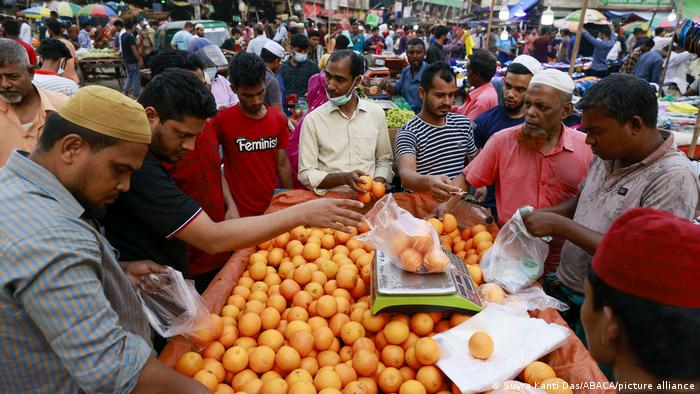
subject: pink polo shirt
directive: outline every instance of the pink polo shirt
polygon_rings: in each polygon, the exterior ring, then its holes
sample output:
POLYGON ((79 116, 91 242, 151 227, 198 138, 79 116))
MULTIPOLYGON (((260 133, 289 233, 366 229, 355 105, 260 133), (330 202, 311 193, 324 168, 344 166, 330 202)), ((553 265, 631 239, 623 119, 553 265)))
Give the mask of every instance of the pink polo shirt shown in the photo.
POLYGON ((464 104, 456 109, 456 112, 466 116, 472 121, 480 114, 498 105, 498 96, 493 84, 490 82, 469 92, 464 104))
MULTIPOLYGON (((585 134, 562 125, 562 133, 558 144, 546 154, 520 145, 517 141, 517 134, 523 126, 519 125, 495 133, 489 140, 484 148, 478 155, 464 170, 467 182, 476 187, 495 185, 496 191, 496 202, 499 215, 499 225, 503 225, 514 214, 517 209, 525 205, 530 205, 537 209, 555 206, 579 194, 579 186, 586 176, 592 156, 591 148, 585 144, 585 134)), ((550 253, 546 263, 545 272, 551 272, 558 264, 561 247, 563 243, 563 239, 554 239, 550 244, 550 253)))

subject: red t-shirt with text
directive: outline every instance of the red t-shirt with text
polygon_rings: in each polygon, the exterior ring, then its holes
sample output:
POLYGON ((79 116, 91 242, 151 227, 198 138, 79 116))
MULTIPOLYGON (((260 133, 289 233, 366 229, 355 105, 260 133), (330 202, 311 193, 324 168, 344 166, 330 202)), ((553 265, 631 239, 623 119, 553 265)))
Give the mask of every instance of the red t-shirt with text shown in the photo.
POLYGON ((219 112, 212 122, 223 148, 224 166, 224 172, 239 213, 241 217, 253 216, 262 214, 268 207, 275 189, 278 185, 277 153, 279 149, 285 149, 288 143, 289 133, 286 120, 282 114, 275 109, 267 106, 267 115, 261 119, 254 119, 243 114, 239 104, 219 112))

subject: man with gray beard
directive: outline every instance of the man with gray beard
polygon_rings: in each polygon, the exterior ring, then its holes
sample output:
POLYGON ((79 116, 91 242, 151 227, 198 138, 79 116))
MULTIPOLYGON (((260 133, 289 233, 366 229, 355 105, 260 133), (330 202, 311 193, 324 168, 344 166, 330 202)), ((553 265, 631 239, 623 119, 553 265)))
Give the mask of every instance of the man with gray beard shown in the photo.
POLYGON ((25 48, 11 39, 0 39, 0 131, 0 167, 3 167, 14 149, 28 152, 33 150, 43 130, 46 117, 52 112, 58 111, 68 99, 65 95, 46 91, 32 84, 35 68, 30 64, 25 48))
MULTIPOLYGON (((517 209, 525 205, 530 205, 537 209, 554 206, 576 195, 581 181, 585 178, 592 155, 591 148, 585 144, 585 134, 565 126, 562 121, 568 117, 573 107, 571 102, 574 83, 566 73, 551 68, 540 72, 532 77, 524 99, 525 113, 525 123, 501 131, 493 135, 479 154, 451 183, 465 191, 471 186, 479 188, 489 185, 496 185, 496 204, 499 215, 499 226, 511 218, 517 209)), ((550 252, 545 265, 545 272, 554 272, 558 264, 563 238, 555 238, 550 244, 550 252)), ((441 205, 439 212, 443 211, 460 199, 456 196, 441 205)))

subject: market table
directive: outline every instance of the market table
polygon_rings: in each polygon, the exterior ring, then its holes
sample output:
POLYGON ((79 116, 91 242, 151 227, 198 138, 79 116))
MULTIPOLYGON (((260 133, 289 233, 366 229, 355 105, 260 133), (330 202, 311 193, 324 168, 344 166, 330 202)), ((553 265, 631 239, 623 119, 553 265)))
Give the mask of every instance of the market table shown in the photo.
POLYGON ((122 77, 123 61, 121 57, 92 57, 79 59, 78 64, 83 75, 83 86, 89 82, 100 80, 107 80, 116 79, 119 87, 122 88, 122 77))
MULTIPOLYGON (((570 334, 565 343, 547 356, 547 362, 556 372, 557 376, 562 378, 571 384, 607 384, 607 380, 580 340, 576 336, 570 329, 570 334)), ((209 310, 217 314, 222 309, 241 275, 247 268, 249 256, 256 251, 253 247, 235 252, 225 265, 213 280, 202 295, 209 310)), ((393 195, 398 204, 418 217, 424 217, 430 214, 437 203, 428 194, 406 193, 394 193, 393 195)), ((267 211, 269 213, 293 206, 306 201, 320 197, 309 191, 303 190, 294 190, 276 195, 273 199, 267 211)), ((184 353, 193 350, 190 344, 182 337, 176 337, 171 339, 159 356, 160 360, 173 369, 179 359, 184 353)), ((567 324, 555 309, 531 312, 531 316, 542 319, 550 323, 555 323, 568 328, 567 324)), ((593 387, 588 389, 577 390, 576 393, 614 393, 614 390, 603 390, 599 388, 593 387)), ((324 196, 332 198, 347 198, 352 195, 348 193, 331 193, 324 196)), ((367 211, 371 208, 367 206, 363 211, 367 211)))

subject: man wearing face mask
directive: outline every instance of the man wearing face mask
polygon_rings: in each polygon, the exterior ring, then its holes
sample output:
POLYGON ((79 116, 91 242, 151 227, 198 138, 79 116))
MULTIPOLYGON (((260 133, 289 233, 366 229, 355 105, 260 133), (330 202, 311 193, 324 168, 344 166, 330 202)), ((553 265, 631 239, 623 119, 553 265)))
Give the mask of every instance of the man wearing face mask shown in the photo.
POLYGON ((300 136, 299 169, 299 179, 302 184, 318 194, 324 194, 327 190, 364 192, 359 185, 362 181, 359 176, 367 175, 373 178, 375 182, 385 183, 392 179, 392 151, 384 112, 380 106, 360 99, 354 91, 361 82, 365 69, 365 59, 349 49, 333 52, 325 69, 326 79, 326 91, 329 101, 308 114, 304 120, 300 136))
POLYGON ((71 57, 71 53, 68 49, 62 42, 55 39, 50 38, 43 40, 38 50, 42 60, 41 68, 35 70, 33 81, 35 85, 46 90, 62 94, 68 96, 72 96, 78 91, 79 87, 73 80, 59 76, 62 72, 65 61, 71 57))
POLYGON ((362 204, 356 201, 328 199, 321 199, 297 205, 293 208, 258 217, 237 218, 214 222, 198 203, 181 190, 166 170, 164 163, 175 164, 195 148, 196 137, 204 130, 206 121, 216 113, 214 98, 203 83, 192 72, 170 68, 152 79, 139 98, 139 102, 145 109, 153 137, 143 165, 132 177, 130 190, 122 195, 109 207, 104 221, 108 240, 120 251, 120 260, 149 260, 178 269, 184 273, 191 272, 186 248, 187 244, 212 255, 255 245, 302 224, 323 228, 327 227, 347 231, 346 225, 357 225, 363 216, 351 210, 361 208, 362 204))
POLYGON ((48 114, 57 111, 67 100, 67 96, 45 90, 33 84, 34 66, 30 64, 25 48, 13 40, 0 38, 0 131, 0 167, 4 165, 13 150, 30 151, 34 149, 41 134, 48 114))
MULTIPOLYGON (((462 190, 468 190, 469 186, 480 187, 496 185, 496 203, 499 214, 499 225, 505 224, 513 215, 517 209, 525 205, 541 208, 553 207, 577 194, 580 182, 585 178, 592 155, 591 150, 585 143, 585 134, 565 126, 562 122, 570 113, 573 107, 571 101, 574 85, 572 79, 565 73, 551 68, 540 72, 531 79, 525 98, 525 123, 494 134, 479 155, 453 180, 453 184, 462 190)), ((550 244, 550 253, 545 264, 545 272, 553 272, 558 264, 563 238, 557 237, 550 244)), ((456 196, 449 201, 448 206, 461 198, 456 196)))
POLYGON ((308 59, 307 53, 309 46, 309 40, 304 34, 298 33, 292 36, 291 41, 292 55, 287 61, 283 63, 280 69, 280 75, 283 81, 285 88, 285 100, 288 107, 292 107, 301 100, 305 100, 306 93, 308 88, 308 81, 310 77, 319 72, 318 66, 308 59))

